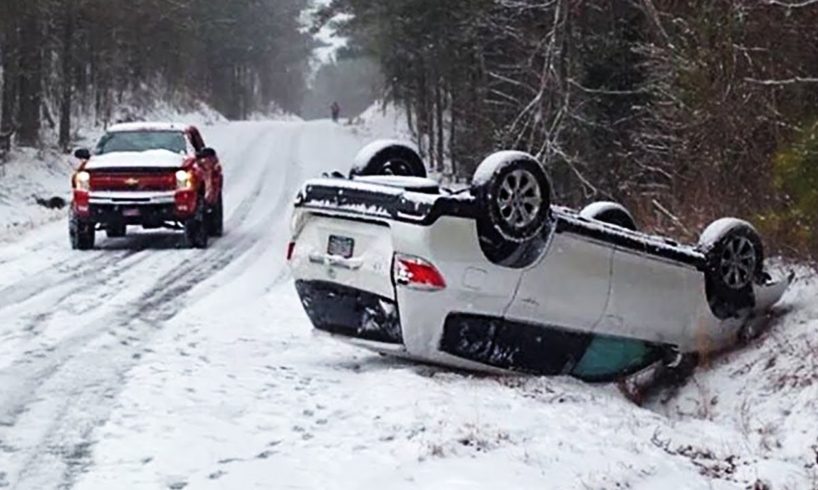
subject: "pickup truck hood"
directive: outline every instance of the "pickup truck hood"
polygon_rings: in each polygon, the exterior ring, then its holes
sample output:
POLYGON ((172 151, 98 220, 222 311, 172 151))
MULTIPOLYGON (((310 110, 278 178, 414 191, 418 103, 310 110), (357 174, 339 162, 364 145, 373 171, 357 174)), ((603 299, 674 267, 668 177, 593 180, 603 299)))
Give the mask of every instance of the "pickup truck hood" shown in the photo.
POLYGON ((159 149, 140 152, 116 152, 103 155, 92 156, 87 162, 83 169, 87 170, 95 170, 111 168, 179 168, 183 166, 188 156, 176 153, 166 150, 159 149))

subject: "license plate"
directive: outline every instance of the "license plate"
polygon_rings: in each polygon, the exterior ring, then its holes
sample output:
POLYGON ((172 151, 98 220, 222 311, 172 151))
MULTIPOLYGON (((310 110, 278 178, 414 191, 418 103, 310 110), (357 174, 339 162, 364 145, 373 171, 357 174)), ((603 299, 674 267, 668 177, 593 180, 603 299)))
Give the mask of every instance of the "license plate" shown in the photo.
POLYGON ((122 215, 125 217, 136 217, 140 216, 140 210, 137 208, 127 208, 122 210, 122 215))
POLYGON ((354 252, 354 239, 341 236, 332 235, 329 237, 328 248, 328 254, 334 256, 339 256, 347 259, 352 257, 354 252))

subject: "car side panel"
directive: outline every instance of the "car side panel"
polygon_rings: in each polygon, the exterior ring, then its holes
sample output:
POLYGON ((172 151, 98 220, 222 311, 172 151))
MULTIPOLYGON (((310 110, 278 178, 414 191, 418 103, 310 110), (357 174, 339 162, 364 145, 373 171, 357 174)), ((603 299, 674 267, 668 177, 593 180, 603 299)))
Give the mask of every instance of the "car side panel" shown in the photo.
POLYGON ((524 272, 518 292, 506 316, 512 320, 582 331, 592 331, 600 320, 606 308, 610 289, 611 263, 614 249, 611 244, 570 233, 555 232, 542 258, 524 272))
POLYGON ((440 342, 446 317, 453 312, 466 312, 501 317, 508 308, 520 281, 521 271, 495 265, 486 259, 479 245, 475 220, 448 216, 443 216, 431 226, 420 226, 396 221, 391 224, 395 252, 417 256, 430 261, 442 274, 447 284, 444 290, 431 292, 397 287, 396 292, 407 350, 414 356, 434 362, 452 363, 454 358, 439 351, 440 342))
POLYGON ((690 345, 700 342, 708 342, 706 338, 697 339, 696 327, 697 319, 709 311, 704 288, 705 283, 702 272, 693 267, 637 251, 618 247, 613 256, 611 297, 603 319, 597 330, 602 333, 641 339, 661 344, 690 345))

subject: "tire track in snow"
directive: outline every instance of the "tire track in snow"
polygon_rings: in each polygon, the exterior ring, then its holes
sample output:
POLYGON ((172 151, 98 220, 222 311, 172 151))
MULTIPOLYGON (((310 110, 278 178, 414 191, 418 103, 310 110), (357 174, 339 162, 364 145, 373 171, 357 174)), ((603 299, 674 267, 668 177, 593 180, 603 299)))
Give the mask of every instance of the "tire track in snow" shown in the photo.
MULTIPOLYGON (((279 233, 283 229, 285 234, 289 234, 289 223, 286 218, 289 207, 292 203, 292 199, 297 188, 303 182, 303 174, 299 165, 298 153, 303 137, 304 127, 299 127, 294 137, 290 139, 291 150, 286 161, 285 173, 276 192, 279 197, 273 207, 257 218, 258 225, 250 228, 252 233, 257 235, 243 257, 236 261, 235 266, 240 272, 228 275, 222 279, 227 281, 244 271, 244 267, 251 267, 268 250, 271 243, 269 239, 271 234, 279 233), (257 233, 260 228, 262 233, 257 233)), ((272 171, 272 164, 278 160, 275 154, 271 153, 265 164, 265 174, 272 171)), ((249 203, 250 206, 263 201, 260 200, 261 193, 267 191, 266 186, 256 187, 256 198, 249 203)), ((276 274, 272 282, 268 287, 273 287, 289 277, 285 274, 276 274)), ((265 177, 264 181, 269 182, 265 177)))
POLYGON ((133 250, 123 253, 108 254, 94 252, 82 255, 85 260, 72 262, 56 268, 50 265, 40 270, 33 272, 28 276, 19 281, 0 289, 0 311, 23 302, 31 300, 44 293, 69 283, 75 283, 81 279, 92 279, 97 274, 141 251, 142 250, 133 250))

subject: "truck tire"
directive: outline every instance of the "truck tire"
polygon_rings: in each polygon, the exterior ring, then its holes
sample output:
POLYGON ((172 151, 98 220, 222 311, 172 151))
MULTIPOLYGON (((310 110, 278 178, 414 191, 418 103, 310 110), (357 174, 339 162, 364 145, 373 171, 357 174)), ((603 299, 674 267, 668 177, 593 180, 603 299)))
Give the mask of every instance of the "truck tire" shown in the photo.
POLYGON ((84 222, 77 217, 72 210, 69 217, 69 236, 72 249, 77 250, 90 250, 94 248, 95 242, 95 227, 93 223, 84 222))
POLYGON ((705 270, 706 290, 711 310, 717 318, 724 319, 736 316, 739 311, 755 306, 753 284, 763 275, 763 246, 760 236, 753 226, 745 221, 733 218, 724 218, 713 223, 702 233, 698 247, 706 256, 705 270))
POLYGON ((211 237, 222 237, 224 232, 223 215, 223 201, 222 196, 220 193, 216 203, 210 210, 207 217, 208 221, 208 232, 211 237))
POLYGON ((197 201, 196 211, 194 215, 184 223, 184 230, 187 247, 191 248, 206 249, 208 246, 209 237, 206 214, 205 201, 201 195, 197 201))

